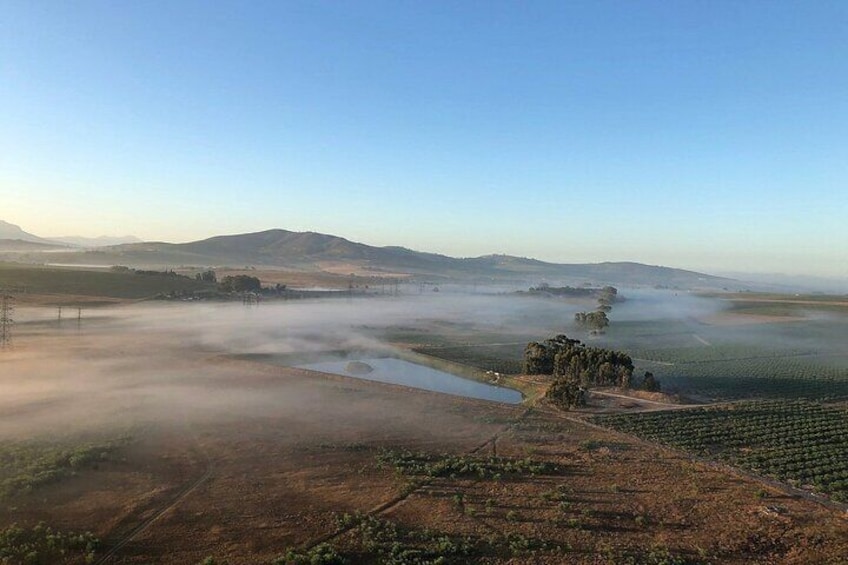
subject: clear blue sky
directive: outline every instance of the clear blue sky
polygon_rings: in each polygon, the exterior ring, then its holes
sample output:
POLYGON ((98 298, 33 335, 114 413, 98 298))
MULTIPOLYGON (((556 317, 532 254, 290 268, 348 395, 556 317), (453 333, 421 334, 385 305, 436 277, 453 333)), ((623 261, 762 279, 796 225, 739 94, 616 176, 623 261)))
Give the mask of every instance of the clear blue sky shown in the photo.
POLYGON ((630 260, 705 270, 749 270, 848 276, 848 2, 712 1, 405 1, 297 2, 0 0, 0 218, 42 236, 133 234, 146 239, 180 241, 277 227, 330 233, 375 245, 398 245, 459 256, 506 253, 563 262, 630 260))

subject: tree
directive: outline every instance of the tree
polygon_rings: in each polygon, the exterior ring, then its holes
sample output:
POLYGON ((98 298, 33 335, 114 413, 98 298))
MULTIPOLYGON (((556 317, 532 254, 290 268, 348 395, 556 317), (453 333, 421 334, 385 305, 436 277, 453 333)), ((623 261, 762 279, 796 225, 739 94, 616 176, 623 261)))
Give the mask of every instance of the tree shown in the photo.
POLYGON ((245 275, 237 275, 235 276, 226 276, 219 284, 220 290, 224 292, 261 292, 261 281, 256 277, 245 275))
POLYGON ((646 371, 643 378, 641 385, 641 389, 646 391, 653 392, 659 392, 661 388, 660 382, 654 376, 652 372, 646 371))
POLYGON ((589 329, 593 331, 601 331, 609 325, 609 319, 604 311, 594 311, 592 312, 580 312, 576 313, 574 319, 578 326, 589 329))
POLYGON ((554 354, 543 344, 536 342, 531 342, 525 347, 524 356, 524 365, 523 369, 525 374, 552 374, 554 369, 554 354))
POLYGON ((559 406, 568 409, 574 408, 580 406, 585 405, 585 392, 581 387, 578 381, 572 378, 558 379, 553 383, 546 393, 546 397, 559 406))
POLYGON ((211 269, 195 275, 196 280, 204 282, 216 283, 217 281, 216 273, 211 269))

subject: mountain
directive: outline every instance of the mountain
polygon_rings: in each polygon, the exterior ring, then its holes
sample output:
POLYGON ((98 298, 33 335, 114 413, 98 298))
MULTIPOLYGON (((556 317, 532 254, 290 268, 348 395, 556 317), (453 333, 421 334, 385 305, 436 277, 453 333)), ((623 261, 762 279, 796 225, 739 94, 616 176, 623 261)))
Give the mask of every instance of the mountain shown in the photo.
POLYGON ((294 232, 278 229, 253 233, 219 236, 193 242, 177 244, 158 242, 133 243, 63 254, 63 262, 156 268, 186 266, 218 267, 223 266, 238 267, 247 266, 333 272, 339 274, 357 273, 378 276, 408 275, 437 280, 472 280, 480 282, 516 282, 535 284, 543 280, 556 284, 599 284, 657 286, 680 288, 739 288, 738 281, 685 270, 627 262, 587 264, 555 264, 534 259, 500 255, 491 255, 473 258, 458 258, 393 246, 377 247, 351 241, 341 237, 313 232, 294 232))
POLYGON ((55 245, 56 242, 36 236, 24 231, 20 226, 0 220, 0 240, 17 240, 29 242, 39 243, 47 245, 55 245))
POLYGON ((458 258, 395 246, 375 247, 336 236, 312 232, 295 232, 279 229, 243 234, 217 236, 189 243, 139 242, 131 235, 117 240, 132 239, 136 242, 104 245, 117 238, 86 238, 68 237, 49 240, 25 232, 18 226, 0 220, 0 252, 12 253, 16 261, 43 262, 43 251, 61 248, 63 264, 114 265, 159 269, 183 266, 202 267, 238 267, 279 268, 307 271, 323 271, 346 275, 352 273, 377 276, 411 276, 436 281, 473 281, 483 283, 507 282, 531 285, 544 281, 556 285, 599 284, 653 286, 687 289, 741 289, 738 280, 678 269, 627 262, 611 262, 591 264, 555 264, 534 259, 502 255, 489 255, 473 258, 458 258), (85 249, 68 249, 67 245, 78 245, 85 249))
POLYGON ((54 237, 50 240, 65 244, 80 247, 88 248, 112 246, 129 243, 141 243, 143 240, 131 235, 126 236, 105 236, 93 237, 71 236, 54 237))

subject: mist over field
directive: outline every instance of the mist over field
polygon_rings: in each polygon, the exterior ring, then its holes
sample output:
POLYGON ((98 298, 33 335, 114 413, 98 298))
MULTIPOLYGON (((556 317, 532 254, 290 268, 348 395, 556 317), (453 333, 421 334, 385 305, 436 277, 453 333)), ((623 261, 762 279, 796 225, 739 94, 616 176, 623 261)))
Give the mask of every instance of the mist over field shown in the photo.
MULTIPOLYGON (((327 534, 342 510, 373 507, 376 501, 407 497, 408 490, 395 491, 403 471, 383 468, 385 458, 460 456, 461 468, 476 460, 494 466, 489 451, 529 465, 553 456, 564 473, 478 483, 487 490, 468 499, 505 499, 515 480, 540 489, 531 500, 549 500, 551 480, 590 492, 613 492, 622 508, 637 496, 646 509, 667 505, 669 485, 680 480, 679 458, 634 445, 626 450, 628 464, 607 446, 623 445, 620 437, 602 439, 604 454, 594 463, 594 430, 569 420, 567 431, 547 400, 519 388, 525 400, 517 405, 434 393, 300 369, 306 358, 356 360, 385 355, 431 363, 459 378, 471 370, 488 385, 547 387, 551 377, 518 375, 525 344, 564 333, 593 347, 639 352, 635 372, 654 371, 665 391, 643 400, 637 391, 592 392, 591 404, 568 417, 587 418, 595 411, 635 416, 661 409, 673 413, 709 398, 696 387, 705 382, 719 399, 740 390, 773 395, 801 390, 821 397, 844 390, 825 381, 798 381, 784 370, 779 379, 767 380, 772 363, 809 372, 807 357, 838 354, 846 332, 845 319, 832 313, 800 310, 791 318, 732 313, 732 301, 671 290, 620 288, 609 312, 610 326, 599 336, 577 326, 574 313, 594 310, 599 304, 595 293, 567 296, 494 288, 443 285, 439 291, 314 299, 269 299, 253 304, 191 300, 151 301, 92 307, 59 307, 23 305, 15 311, 14 341, 0 356, 0 441, 9 452, 31 454, 64 478, 43 484, 30 467, 1 471, 57 502, 40 506, 21 497, 14 520, 35 520, 61 506, 69 530, 97 512, 100 536, 119 531, 107 521, 125 512, 130 523, 148 523, 147 499, 156 499, 156 508, 170 508, 179 489, 200 488, 159 521, 157 545, 145 551, 172 551, 174 531, 186 527, 206 541, 183 548, 181 562, 195 564, 207 554, 229 555, 235 563, 255 563, 243 544, 267 538, 267 514, 288 525, 271 551, 327 534), (666 472, 667 478, 639 489, 619 486, 633 479, 632 457, 653 476, 666 472), (97 508, 75 509, 73 501, 82 481, 93 481, 97 508), (90 467, 68 467, 68 453, 91 453, 105 452, 90 467), (230 553, 217 543, 217 531, 225 532, 239 550, 230 553), (756 372, 730 378, 709 369, 756 372), (495 374, 484 369, 501 364, 515 371, 495 374), (531 412, 550 420, 532 424, 531 412), (702 396, 675 398, 690 390, 702 396)), ((487 510, 487 519, 503 520, 502 528, 514 527, 513 507, 554 529, 546 536, 572 535, 544 506, 535 510, 509 498, 502 510, 487 510)), ((411 502, 430 512, 441 499, 415 495, 411 502)), ((722 505, 747 504, 750 496, 729 495, 722 505)), ((730 524, 726 536, 748 531, 748 525, 730 524)), ((584 516, 582 510, 566 510, 568 516, 584 516)), ((680 495, 691 501, 690 489, 680 495)))
MULTIPOLYGON (((444 292, 392 297, 266 302, 251 306, 232 303, 145 303, 83 310, 79 324, 76 309, 65 308, 61 324, 55 308, 20 308, 15 348, 0 357, 2 436, 26 435, 32 426, 54 426, 56 431, 110 424, 118 422, 176 420, 188 416, 209 418, 295 409, 304 405, 296 389, 274 398, 251 392, 250 385, 218 387, 220 381, 237 370, 219 356, 234 354, 283 354, 346 350, 365 350, 391 354, 394 350, 384 339, 393 331, 437 332, 458 327, 465 335, 494 334, 489 340, 521 343, 563 333, 582 337, 573 325, 574 312, 592 308, 591 304, 512 294, 468 294, 444 292), (50 335, 31 346, 31 336, 50 335)), ((609 316, 613 323, 603 341, 614 346, 623 339, 616 325, 649 321, 690 324, 694 337, 680 343, 701 348, 707 340, 792 349, 812 346, 812 338, 791 332, 791 326, 752 324, 728 328, 702 325, 727 307, 722 301, 672 291, 623 289, 609 316)), ((832 338, 840 339, 838 332, 815 344, 836 353, 832 338)))
POLYGON ((565 304, 552 304, 532 298, 503 295, 463 295, 444 293, 438 295, 313 301, 267 302, 252 306, 230 303, 147 303, 84 310, 78 322, 76 309, 65 308, 61 322, 57 320, 57 308, 20 308, 14 347, 0 356, 0 379, 4 393, 0 399, 0 436, 25 438, 34 433, 58 434, 104 426, 128 426, 139 422, 178 421, 182 418, 229 418, 263 413, 303 412, 304 406, 320 401, 317 391, 305 393, 293 385, 278 397, 252 392, 249 378, 242 388, 233 380, 220 384, 240 371, 218 356, 229 354, 280 354, 343 350, 366 350, 391 353, 393 349, 378 337, 387 327, 427 328, 430 323, 466 325, 468 330, 490 328, 502 330, 515 323, 524 325, 509 331, 541 332, 540 321, 557 317, 567 325, 576 307, 565 304))

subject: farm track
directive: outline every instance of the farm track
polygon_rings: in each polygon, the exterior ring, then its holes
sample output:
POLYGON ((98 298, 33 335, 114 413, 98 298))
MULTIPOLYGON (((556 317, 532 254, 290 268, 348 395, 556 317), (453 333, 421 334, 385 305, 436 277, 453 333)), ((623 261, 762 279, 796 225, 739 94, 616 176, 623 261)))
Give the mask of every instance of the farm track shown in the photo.
POLYGON ((179 491, 169 502, 150 517, 142 522, 111 547, 108 552, 94 562, 97 565, 108 563, 117 553, 121 549, 165 514, 177 506, 203 484, 213 476, 213 467, 210 463, 202 475, 179 491))
POLYGON ((596 395, 617 398, 632 401, 636 403, 645 403, 658 407, 656 408, 643 410, 646 411, 672 410, 698 408, 708 406, 713 406, 722 404, 724 403, 694 404, 679 404, 657 401, 619 394, 600 391, 590 391, 590 395, 596 395))
MULTIPOLYGON (((497 439, 518 424, 534 411, 623 438, 648 448, 665 450, 694 463, 704 465, 736 477, 754 481, 768 486, 791 498, 801 498, 832 510, 848 512, 848 504, 836 502, 811 492, 797 488, 777 480, 766 477, 711 459, 696 456, 682 450, 643 439, 639 437, 591 422, 582 417, 572 416, 557 410, 546 408, 540 409, 531 405, 519 417, 482 443, 465 453, 471 455, 478 453, 489 445, 495 445, 497 439)), ((431 485, 437 478, 433 477, 420 480, 414 484, 413 488, 406 489, 399 495, 367 511, 366 515, 376 517, 387 513, 402 505, 414 494, 431 485)), ((610 393, 596 393, 605 395, 654 404, 659 407, 648 411, 688 409, 734 404, 733 401, 708 404, 697 404, 679 405, 641 399, 610 393)), ((322 543, 329 542, 356 528, 358 524, 352 524, 325 535, 320 536, 302 545, 302 549, 309 550, 322 543)))
MULTIPOLYGON (((213 476, 214 472, 214 463, 204 450, 203 456, 206 460, 207 465, 203 473, 195 480, 185 485, 164 505, 152 515, 143 521, 131 530, 113 545, 110 548, 106 553, 94 562, 94 565, 102 565, 108 563, 124 547, 140 534, 146 530, 155 522, 160 518, 176 507, 186 499, 213 476)), ((187 423, 186 426, 190 434, 197 437, 190 429, 187 423)))
POLYGON ((710 347, 712 346, 712 343, 711 343, 702 337, 697 334, 692 334, 695 339, 704 345, 710 347))
MULTIPOLYGON (((431 484, 438 477, 429 477, 415 482, 413 488, 405 489, 398 495, 366 512, 367 516, 377 516, 382 515, 398 507, 408 500, 411 495, 420 491, 431 484)), ((531 406, 527 408, 514 420, 480 444, 465 453, 473 456, 491 444, 495 449, 497 439, 507 432, 533 412, 535 408, 531 406)), ((359 524, 354 524, 337 529, 333 532, 315 538, 300 546, 306 550, 310 550, 318 545, 335 539, 356 528, 359 524)))
POLYGON ((649 363, 658 365, 667 366, 675 366, 675 363, 671 362, 660 361, 648 359, 638 358, 633 358, 633 361, 637 361, 645 363, 649 363))

